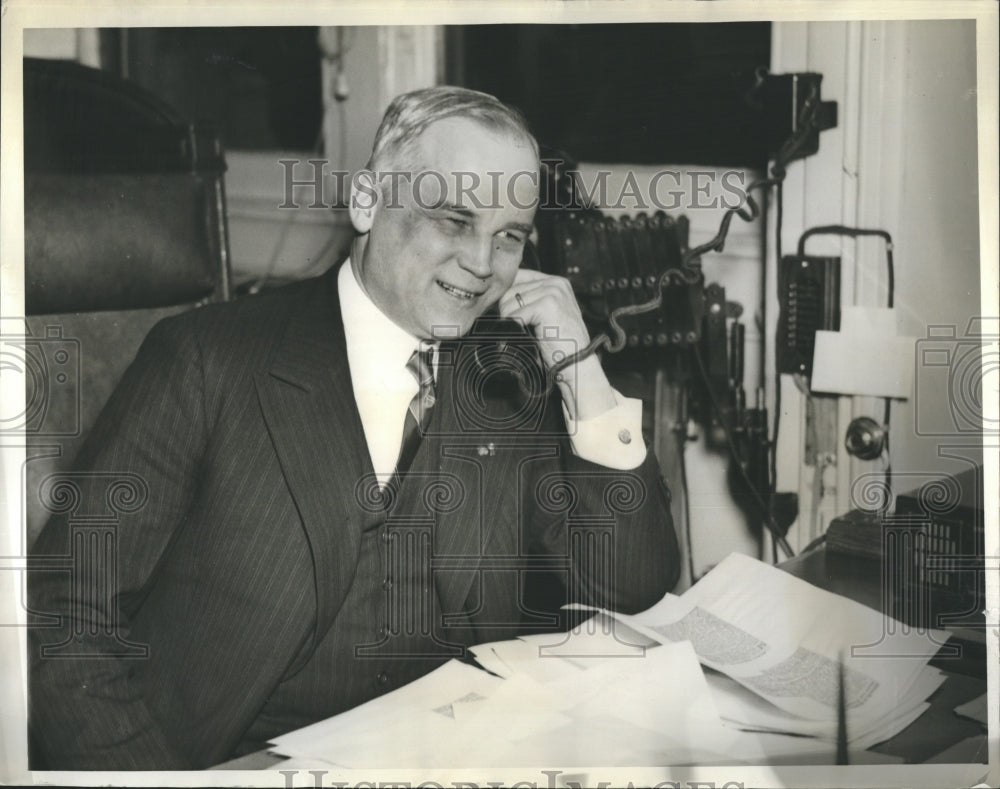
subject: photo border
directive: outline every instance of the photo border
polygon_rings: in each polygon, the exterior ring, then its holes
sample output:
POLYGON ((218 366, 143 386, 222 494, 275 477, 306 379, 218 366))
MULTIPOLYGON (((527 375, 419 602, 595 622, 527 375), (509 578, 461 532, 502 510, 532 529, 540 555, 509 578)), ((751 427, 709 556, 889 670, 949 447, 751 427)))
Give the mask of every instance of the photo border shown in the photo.
MULTIPOLYGON (((33 27, 112 27, 301 24, 317 25, 408 24, 772 21, 803 21, 869 19, 975 19, 977 23, 978 132, 981 278, 981 315, 998 314, 998 210, 997 103, 998 63, 997 4, 993 2, 825 2, 821 0, 786 2, 687 1, 657 3, 626 0, 579 3, 539 0, 535 2, 361 2, 327 3, 254 0, 229 6, 204 2, 110 2, 97 6, 84 2, 50 2, 46 0, 6 0, 2 6, 2 126, 0 158, 0 316, 23 316, 23 195, 21 97, 22 30, 33 27)), ((705 767, 563 770, 559 781, 646 785, 672 781, 684 786, 737 783, 747 786, 954 786, 956 781, 998 783, 1000 712, 997 679, 1000 651, 999 573, 987 572, 987 608, 993 612, 992 638, 988 638, 989 764, 822 767, 705 767)), ((159 773, 27 772, 25 697, 26 645, 24 627, 0 627, 0 783, 50 783, 68 785, 287 786, 287 778, 278 771, 205 771, 159 773)), ((20 573, 12 562, 24 543, 21 522, 23 448, 5 443, 0 449, 5 523, 0 532, 0 561, 9 560, 0 575, 0 606, 11 607, 14 620, 24 622, 24 611, 13 604, 20 573)), ((535 781, 539 787, 554 779, 542 769, 513 768, 473 770, 333 770, 321 779, 325 787, 341 781, 351 786, 425 781, 473 783, 535 781)), ((998 488, 985 484, 986 556, 998 557, 998 488)), ((16 408, 24 394, 0 377, 0 399, 16 408)), ((984 455, 984 478, 989 482, 1000 478, 996 449, 984 455)), ((996 392, 984 396, 985 419, 997 420, 996 392)), ((313 777, 304 772, 294 784, 312 786, 313 777)))

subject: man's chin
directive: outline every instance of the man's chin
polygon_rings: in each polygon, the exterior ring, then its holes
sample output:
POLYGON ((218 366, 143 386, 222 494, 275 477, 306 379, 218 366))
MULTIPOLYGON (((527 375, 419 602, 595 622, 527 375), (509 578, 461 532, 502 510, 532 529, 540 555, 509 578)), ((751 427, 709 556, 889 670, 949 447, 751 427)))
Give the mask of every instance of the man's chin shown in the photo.
POLYGON ((464 317, 460 320, 443 316, 439 316, 431 325, 431 338, 437 340, 444 340, 455 339, 463 336, 470 331, 475 322, 476 318, 464 317))
MULTIPOLYGON (((460 315, 449 315, 442 313, 435 316, 431 325, 433 339, 441 340, 452 339, 464 336, 472 330, 478 320, 486 313, 489 308, 485 307, 474 312, 464 312, 460 315)), ((493 317, 497 317, 495 312, 493 317)))

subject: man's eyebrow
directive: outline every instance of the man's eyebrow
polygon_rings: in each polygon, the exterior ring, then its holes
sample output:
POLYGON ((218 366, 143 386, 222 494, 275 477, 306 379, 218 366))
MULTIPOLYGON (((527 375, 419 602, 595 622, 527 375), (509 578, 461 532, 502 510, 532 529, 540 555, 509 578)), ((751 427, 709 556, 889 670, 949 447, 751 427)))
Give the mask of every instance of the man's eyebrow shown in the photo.
MULTIPOLYGON (((465 205, 461 203, 446 203, 439 206, 440 210, 455 213, 471 220, 477 220, 477 214, 465 205)), ((534 229, 534 225, 518 222, 512 222, 505 225, 505 229, 511 229, 520 231, 528 235, 532 233, 534 229)))
POLYGON ((443 210, 459 214, 465 217, 472 218, 474 217, 474 212, 463 203, 456 203, 452 204, 443 204, 439 207, 443 210))

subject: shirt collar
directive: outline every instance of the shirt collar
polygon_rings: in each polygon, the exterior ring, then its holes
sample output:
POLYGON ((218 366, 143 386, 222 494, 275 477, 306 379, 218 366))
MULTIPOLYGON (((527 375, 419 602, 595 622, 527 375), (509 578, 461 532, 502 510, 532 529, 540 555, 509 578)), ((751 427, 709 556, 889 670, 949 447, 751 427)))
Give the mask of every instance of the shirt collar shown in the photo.
POLYGON ((393 378, 393 371, 405 370, 405 365, 414 351, 426 345, 396 324, 380 310, 362 288, 356 278, 349 258, 342 266, 338 274, 338 290, 351 374, 357 382, 369 385, 388 385, 393 378))

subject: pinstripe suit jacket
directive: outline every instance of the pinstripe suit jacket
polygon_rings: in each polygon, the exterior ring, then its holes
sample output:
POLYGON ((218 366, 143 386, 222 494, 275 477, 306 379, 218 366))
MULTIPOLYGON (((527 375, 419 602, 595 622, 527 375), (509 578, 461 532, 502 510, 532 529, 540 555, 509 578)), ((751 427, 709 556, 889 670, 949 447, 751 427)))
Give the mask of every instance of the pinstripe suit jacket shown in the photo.
MULTIPOLYGON (((55 514, 32 549, 36 556, 73 556, 75 572, 30 572, 29 597, 36 626, 30 632, 30 712, 32 731, 51 769, 198 769, 225 760, 283 675, 327 631, 354 577, 363 513, 358 501, 357 481, 372 470, 350 382, 334 269, 323 277, 229 304, 206 307, 162 322, 154 328, 104 410, 78 457, 68 498, 51 489, 55 514), (102 576, 113 578, 107 595, 74 593, 73 582, 102 576), (92 550, 71 536, 94 533, 96 522, 115 550, 92 550)), ((554 555, 567 554, 567 517, 615 514, 613 576, 601 581, 580 567, 567 573, 585 600, 637 611, 657 601, 676 581, 678 560, 666 489, 652 453, 635 472, 612 474, 631 483, 618 507, 606 486, 585 483, 588 475, 603 481, 610 471, 572 456, 565 434, 544 436, 558 409, 547 405, 544 418, 522 431, 503 430, 503 404, 487 424, 500 450, 484 458, 482 424, 469 426, 454 392, 462 387, 458 364, 439 375, 438 406, 446 435, 435 448, 439 474, 459 480, 466 502, 434 517, 434 554, 462 558, 463 569, 434 577, 444 611, 466 611, 475 625, 518 621, 518 593, 484 587, 483 600, 468 604, 482 554, 517 555, 527 546, 554 555), (560 496, 554 487, 545 507, 537 505, 538 485, 556 475, 577 482, 575 497, 560 496)))

